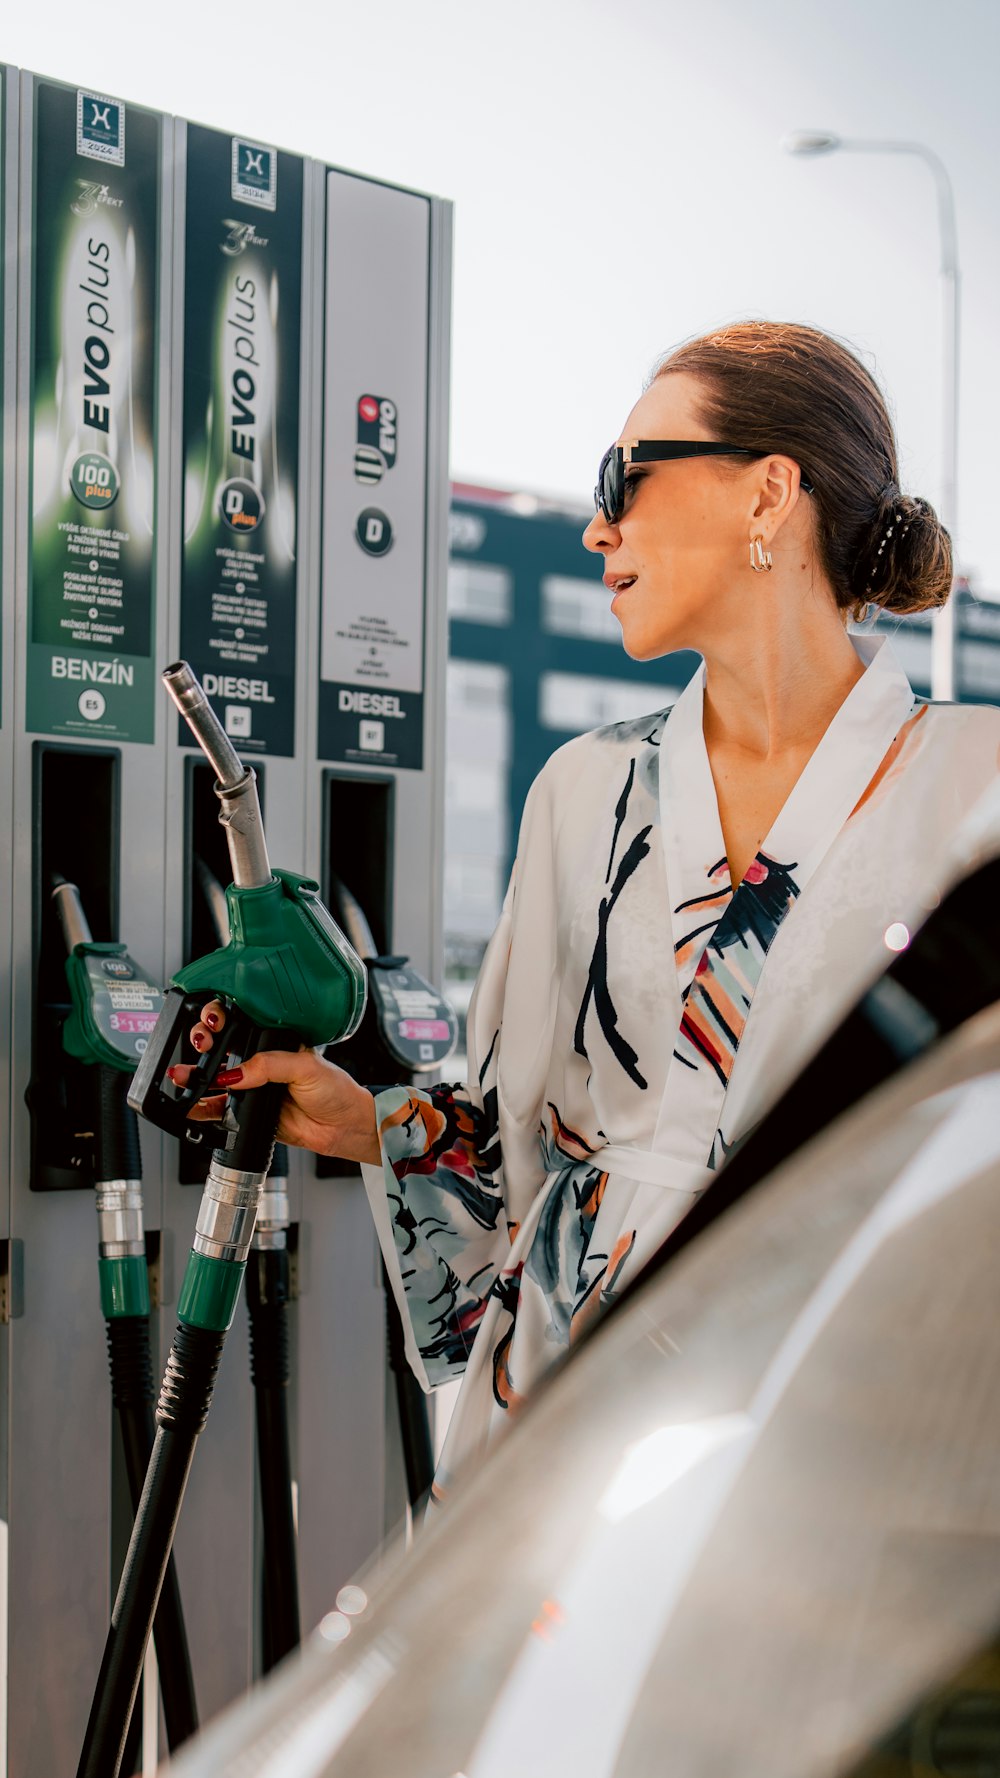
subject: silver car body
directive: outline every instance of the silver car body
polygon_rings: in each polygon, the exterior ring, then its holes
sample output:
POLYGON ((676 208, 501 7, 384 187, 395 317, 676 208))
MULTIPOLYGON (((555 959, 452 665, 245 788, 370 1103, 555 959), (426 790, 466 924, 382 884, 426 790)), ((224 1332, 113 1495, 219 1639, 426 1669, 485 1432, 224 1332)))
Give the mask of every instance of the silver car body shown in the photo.
POLYGON ((665 1773, 687 1778, 812 1778, 844 1771, 990 1640, 1000 1625, 1000 1333, 996 1256, 1000 1248, 1000 1006, 982 1013, 797 1154, 708 1229, 604 1324, 551 1380, 387 1581, 349 1587, 303 1651, 170 1766, 179 1778, 438 1778, 636 1778, 665 1773))

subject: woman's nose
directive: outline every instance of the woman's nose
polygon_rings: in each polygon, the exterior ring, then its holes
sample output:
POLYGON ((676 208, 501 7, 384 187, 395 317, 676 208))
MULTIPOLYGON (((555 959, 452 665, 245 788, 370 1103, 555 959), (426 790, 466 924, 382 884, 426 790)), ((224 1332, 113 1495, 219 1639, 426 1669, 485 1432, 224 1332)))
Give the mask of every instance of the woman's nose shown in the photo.
POLYGON ((582 542, 587 549, 595 553, 612 550, 616 543, 615 534, 618 528, 609 526, 599 508, 582 533, 582 542))

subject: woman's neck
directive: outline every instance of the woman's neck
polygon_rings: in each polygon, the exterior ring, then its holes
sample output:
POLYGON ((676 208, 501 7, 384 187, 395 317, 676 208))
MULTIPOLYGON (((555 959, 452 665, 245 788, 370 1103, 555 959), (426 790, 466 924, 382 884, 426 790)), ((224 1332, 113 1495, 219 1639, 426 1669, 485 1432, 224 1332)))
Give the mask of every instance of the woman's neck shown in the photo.
POLYGON ((704 729, 707 746, 741 753, 758 762, 814 748, 864 670, 831 597, 801 602, 793 597, 786 602, 776 600, 757 625, 748 626, 703 649, 706 666, 704 729))

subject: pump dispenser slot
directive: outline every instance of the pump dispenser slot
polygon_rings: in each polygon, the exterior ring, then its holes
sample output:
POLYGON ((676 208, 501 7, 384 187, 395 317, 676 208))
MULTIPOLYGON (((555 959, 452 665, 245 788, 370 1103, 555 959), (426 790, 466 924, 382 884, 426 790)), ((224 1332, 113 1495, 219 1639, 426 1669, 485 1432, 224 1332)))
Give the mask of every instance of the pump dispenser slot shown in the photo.
POLYGON ((69 1010, 65 941, 50 898, 54 882, 61 876, 76 882, 93 936, 101 941, 117 939, 120 832, 120 755, 116 749, 88 748, 85 752, 57 743, 36 743, 33 750, 33 959, 36 990, 32 1048, 32 1079, 26 1096, 31 1114, 31 1190, 46 1191, 91 1187, 92 1142, 88 1135, 92 1121, 82 1083, 62 1052, 62 1027, 69 1010))
POLYGON ((53 876, 62 875, 77 883, 94 936, 103 939, 117 939, 120 817, 120 755, 116 749, 77 751, 59 744, 36 743, 34 750, 33 915, 33 942, 37 980, 43 997, 65 1000, 65 945, 48 906, 53 876))
POLYGON ((323 873, 321 888, 326 902, 336 917, 334 883, 344 883, 360 903, 380 953, 387 953, 392 943, 393 863, 391 837, 393 832, 395 780, 387 776, 345 774, 327 770, 323 783, 323 873))
MULTIPOLYGON (((232 881, 232 873, 225 831, 219 820, 220 804, 214 788, 216 778, 210 765, 193 757, 186 760, 185 825, 187 839, 185 885, 184 930, 184 963, 213 952, 221 943, 205 893, 197 878, 197 862, 199 858, 223 889, 232 881)), ((262 815, 266 817, 266 768, 261 764, 254 764, 262 815)))

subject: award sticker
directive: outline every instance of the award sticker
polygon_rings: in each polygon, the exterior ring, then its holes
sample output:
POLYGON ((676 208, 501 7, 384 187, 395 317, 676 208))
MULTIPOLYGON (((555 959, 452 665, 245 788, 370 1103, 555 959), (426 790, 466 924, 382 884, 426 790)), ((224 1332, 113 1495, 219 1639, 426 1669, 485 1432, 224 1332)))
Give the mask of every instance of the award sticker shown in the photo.
POLYGON ((77 90, 77 105, 76 151, 78 155, 101 161, 105 164, 121 167, 125 165, 125 105, 100 94, 77 90))
POLYGON ((238 138, 232 138, 232 176, 231 193, 233 200, 258 206, 272 211, 276 209, 277 152, 272 148, 238 138))

